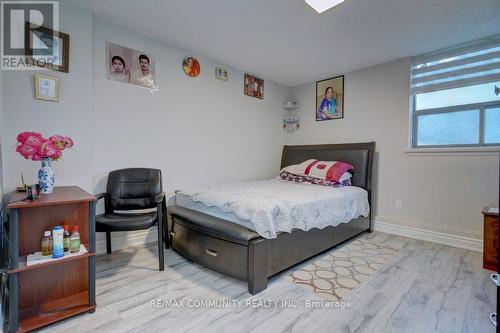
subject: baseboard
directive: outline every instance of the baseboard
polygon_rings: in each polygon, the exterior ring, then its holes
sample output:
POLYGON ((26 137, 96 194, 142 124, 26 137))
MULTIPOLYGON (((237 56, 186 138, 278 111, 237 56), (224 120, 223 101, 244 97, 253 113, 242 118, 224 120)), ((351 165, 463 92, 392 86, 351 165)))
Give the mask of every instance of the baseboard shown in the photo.
POLYGON ((378 220, 374 220, 374 230, 382 232, 415 239, 422 240, 444 245, 465 249, 477 252, 483 252, 483 240, 465 237, 422 229, 413 227, 402 226, 389 223, 378 220))
MULTIPOLYGON (((412 227, 403 226, 385 222, 375 219, 374 222, 374 230, 377 231, 415 239, 432 242, 440 244, 465 249, 477 252, 482 252, 483 248, 483 244, 482 240, 433 231, 412 227)), ((127 233, 112 233, 112 247, 113 251, 129 247, 139 246, 143 246, 149 243, 157 241, 157 232, 155 227, 148 230, 144 230, 127 233)), ((106 242, 104 237, 96 241, 96 249, 98 254, 106 253, 106 242)))
MULTIPOLYGON (((114 251, 130 247, 141 246, 157 241, 157 233, 156 226, 152 228, 147 230, 143 230, 131 232, 119 232, 111 233, 112 250, 114 251)), ((106 253, 106 241, 103 233, 97 233, 102 235, 102 239, 98 239, 96 242, 96 253, 101 254, 106 253)))

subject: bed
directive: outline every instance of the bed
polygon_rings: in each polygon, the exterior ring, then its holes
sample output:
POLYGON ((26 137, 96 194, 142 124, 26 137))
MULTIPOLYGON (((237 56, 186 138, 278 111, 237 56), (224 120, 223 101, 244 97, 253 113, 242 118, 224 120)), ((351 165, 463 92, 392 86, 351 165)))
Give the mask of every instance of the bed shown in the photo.
MULTIPOLYGON (((306 228, 302 230, 296 229, 287 230, 290 226, 283 227, 274 234, 272 230, 268 235, 262 230, 257 231, 244 219, 221 209, 215 209, 192 199, 194 196, 177 194, 178 205, 169 205, 167 209, 168 221, 168 242, 175 251, 190 260, 225 275, 248 282, 248 289, 251 294, 256 294, 267 288, 268 278, 288 268, 327 250, 364 232, 372 230, 371 211, 363 216, 342 221, 334 226, 306 228)), ((366 196, 370 207, 372 200, 372 168, 375 142, 363 143, 284 146, 281 161, 281 168, 311 159, 344 161, 354 166, 352 181, 353 188, 342 190, 352 195, 362 189, 366 196)), ((266 183, 262 186, 270 184, 275 187, 276 183, 266 183)), ((288 187, 281 190, 287 191, 288 187)))

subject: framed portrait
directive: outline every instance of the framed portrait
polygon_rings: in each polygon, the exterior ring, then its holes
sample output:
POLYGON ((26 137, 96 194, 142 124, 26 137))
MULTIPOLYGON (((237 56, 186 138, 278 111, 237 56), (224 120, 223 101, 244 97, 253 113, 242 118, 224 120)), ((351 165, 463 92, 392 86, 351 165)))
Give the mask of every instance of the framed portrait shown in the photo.
POLYGON ((121 82, 148 88, 156 88, 155 59, 151 54, 112 43, 106 41, 106 78, 110 80, 121 82))
POLYGON ((183 61, 183 70, 187 76, 192 77, 196 77, 200 74, 201 70, 201 67, 199 62, 196 58, 192 57, 185 57, 183 61))
POLYGON ((69 73, 69 58, 70 36, 67 34, 60 32, 41 26, 40 27, 26 22, 25 25, 25 49, 27 61, 32 65, 69 73))
POLYGON ((59 98, 59 78, 53 77, 36 74, 34 77, 35 97, 36 99, 50 101, 58 102, 59 98))
POLYGON ((248 96, 257 97, 255 98, 263 99, 264 97, 264 80, 258 78, 252 75, 244 73, 244 94, 248 96))
POLYGON ((215 78, 218 80, 224 81, 228 81, 228 72, 224 67, 220 66, 216 66, 215 69, 215 78))
POLYGON ((344 76, 343 75, 316 82, 316 121, 320 121, 336 119, 342 119, 344 116, 344 76))

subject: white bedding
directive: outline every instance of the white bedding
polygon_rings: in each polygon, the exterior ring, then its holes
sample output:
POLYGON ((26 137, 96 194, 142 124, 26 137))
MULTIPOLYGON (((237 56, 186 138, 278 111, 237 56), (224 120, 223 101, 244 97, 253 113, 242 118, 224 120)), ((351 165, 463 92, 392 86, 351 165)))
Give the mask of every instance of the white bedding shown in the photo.
POLYGON ((210 207, 198 201, 193 201, 190 196, 185 195, 178 193, 175 196, 175 201, 171 203, 181 207, 187 208, 196 211, 219 218, 220 218, 245 227, 251 230, 255 231, 255 228, 251 221, 238 218, 234 213, 230 212, 225 212, 214 206, 210 207))
MULTIPOLYGON (((252 223, 253 229, 263 237, 268 239, 275 238, 278 232, 291 232, 293 228, 306 231, 315 228, 323 229, 328 226, 336 226, 362 216, 368 216, 370 207, 369 207, 367 191, 359 187, 349 186, 336 188, 309 184, 301 184, 275 179, 233 184, 206 186, 177 191, 177 205, 182 201, 186 202, 186 196, 194 203, 200 203, 211 208, 215 207, 223 213, 234 214, 240 221, 234 222, 243 225, 241 221, 248 221, 252 223), (183 200, 179 200, 183 196, 183 200)), ((201 211, 201 209, 196 209, 195 204, 188 208, 201 211)), ((204 213, 217 216, 205 210, 204 213)), ((213 212, 213 208, 208 210, 213 212)))

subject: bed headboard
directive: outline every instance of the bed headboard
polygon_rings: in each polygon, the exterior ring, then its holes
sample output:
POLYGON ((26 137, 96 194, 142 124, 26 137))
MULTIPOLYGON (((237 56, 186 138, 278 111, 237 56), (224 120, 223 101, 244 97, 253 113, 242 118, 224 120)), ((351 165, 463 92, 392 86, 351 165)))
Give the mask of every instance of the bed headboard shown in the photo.
POLYGON ((314 145, 304 145, 284 146, 281 163, 281 168, 291 165, 300 163, 308 159, 317 159, 327 161, 342 161, 350 164, 354 166, 354 174, 352 180, 353 185, 361 187, 365 189, 370 193, 372 188, 372 171, 373 159, 375 148, 375 142, 369 142, 365 143, 328 144, 314 145))

